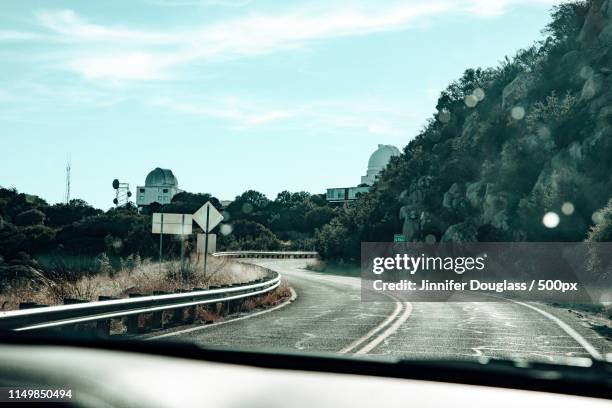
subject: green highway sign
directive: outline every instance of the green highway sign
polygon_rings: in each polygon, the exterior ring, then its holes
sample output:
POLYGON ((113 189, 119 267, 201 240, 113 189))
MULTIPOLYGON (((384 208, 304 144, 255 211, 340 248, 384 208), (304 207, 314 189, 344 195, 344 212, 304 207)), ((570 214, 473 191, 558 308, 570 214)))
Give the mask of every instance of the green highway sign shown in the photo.
POLYGON ((395 243, 406 242, 406 238, 405 237, 403 234, 396 234, 395 233, 393 242, 395 243))

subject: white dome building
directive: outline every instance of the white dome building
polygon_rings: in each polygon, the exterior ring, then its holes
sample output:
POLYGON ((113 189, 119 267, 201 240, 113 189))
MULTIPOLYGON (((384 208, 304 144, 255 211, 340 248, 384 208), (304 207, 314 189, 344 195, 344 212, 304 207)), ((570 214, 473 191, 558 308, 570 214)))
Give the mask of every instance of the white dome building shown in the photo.
POLYGON ((326 194, 326 201, 340 203, 355 200, 359 195, 367 193, 376 180, 379 174, 388 164, 392 157, 400 155, 400 151, 395 146, 379 144, 377 150, 373 152, 369 159, 366 175, 361 177, 361 181, 360 186, 355 187, 335 188, 328 188, 326 194))
POLYGON ((361 184, 373 185, 378 175, 389 163, 392 157, 400 155, 400 151, 395 146, 379 144, 377 150, 370 156, 366 175, 361 177, 361 184))
POLYGON ((178 181, 170 169, 163 169, 158 167, 151 171, 147 176, 145 180, 145 186, 138 186, 136 200, 137 206, 147 206, 154 203, 165 204, 170 203, 174 195, 181 191, 178 187, 178 181))
POLYGON ((151 186, 149 187, 158 186, 165 186, 176 187, 178 186, 178 182, 172 171, 169 169, 164 169, 157 167, 148 174, 145 180, 145 186, 151 186))

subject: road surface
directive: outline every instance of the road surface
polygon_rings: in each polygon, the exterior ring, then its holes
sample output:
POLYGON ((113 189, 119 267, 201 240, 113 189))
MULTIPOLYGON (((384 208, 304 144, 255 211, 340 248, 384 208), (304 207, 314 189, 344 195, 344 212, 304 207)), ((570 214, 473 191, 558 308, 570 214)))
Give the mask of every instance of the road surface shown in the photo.
POLYGON ((518 303, 509 301, 440 303, 427 302, 402 303, 383 298, 378 302, 361 302, 360 283, 359 278, 321 274, 305 270, 306 259, 258 259, 251 262, 280 272, 298 294, 295 301, 276 310, 218 325, 192 327, 154 336, 195 343, 205 346, 215 346, 269 350, 332 352, 363 355, 414 358, 473 358, 481 356, 551 360, 557 356, 600 357, 612 351, 610 343, 585 325, 579 318, 565 310, 534 303, 518 303))

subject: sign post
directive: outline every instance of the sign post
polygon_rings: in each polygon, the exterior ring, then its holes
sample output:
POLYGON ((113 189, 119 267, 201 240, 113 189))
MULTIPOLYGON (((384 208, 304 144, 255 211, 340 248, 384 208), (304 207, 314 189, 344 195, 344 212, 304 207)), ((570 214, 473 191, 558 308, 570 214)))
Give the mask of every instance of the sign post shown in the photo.
POLYGON ((161 274, 162 262, 162 255, 163 235, 163 213, 161 213, 161 221, 159 237, 160 237, 159 248, 159 270, 161 274))
MULTIPOLYGON (((152 233, 154 234, 158 233, 160 236, 159 263, 160 271, 161 271, 163 256, 162 246, 163 242, 163 234, 181 235, 182 236, 192 234, 192 225, 193 219, 192 215, 188 214, 158 213, 154 213, 152 219, 152 233)), ((181 260, 183 256, 181 252, 181 260)))
POLYGON ((211 207, 207 206, 206 211, 206 226, 205 230, 206 232, 205 237, 205 241, 204 262, 204 275, 206 278, 207 272, 207 261, 208 249, 209 233, 208 235, 210 216, 210 208, 211 207))
POLYGON ((209 232, 213 229, 224 219, 220 212, 209 202, 207 202, 193 214, 193 220, 203 229, 205 234, 204 267, 204 277, 207 273, 207 260, 209 240, 209 232))

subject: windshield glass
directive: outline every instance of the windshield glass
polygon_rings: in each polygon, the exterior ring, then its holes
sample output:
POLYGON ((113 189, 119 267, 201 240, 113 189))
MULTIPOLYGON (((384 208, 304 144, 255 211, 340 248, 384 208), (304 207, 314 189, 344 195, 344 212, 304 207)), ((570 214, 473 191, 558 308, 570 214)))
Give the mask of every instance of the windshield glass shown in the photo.
POLYGON ((486 357, 586 365, 612 357, 612 3, 608 1, 344 1, 286 2, 227 0, 220 1, 46 2, 27 0, 0 4, 0 140, 0 330, 71 336, 87 334, 103 338, 194 343, 203 347, 340 354, 355 357, 477 361, 486 357))

